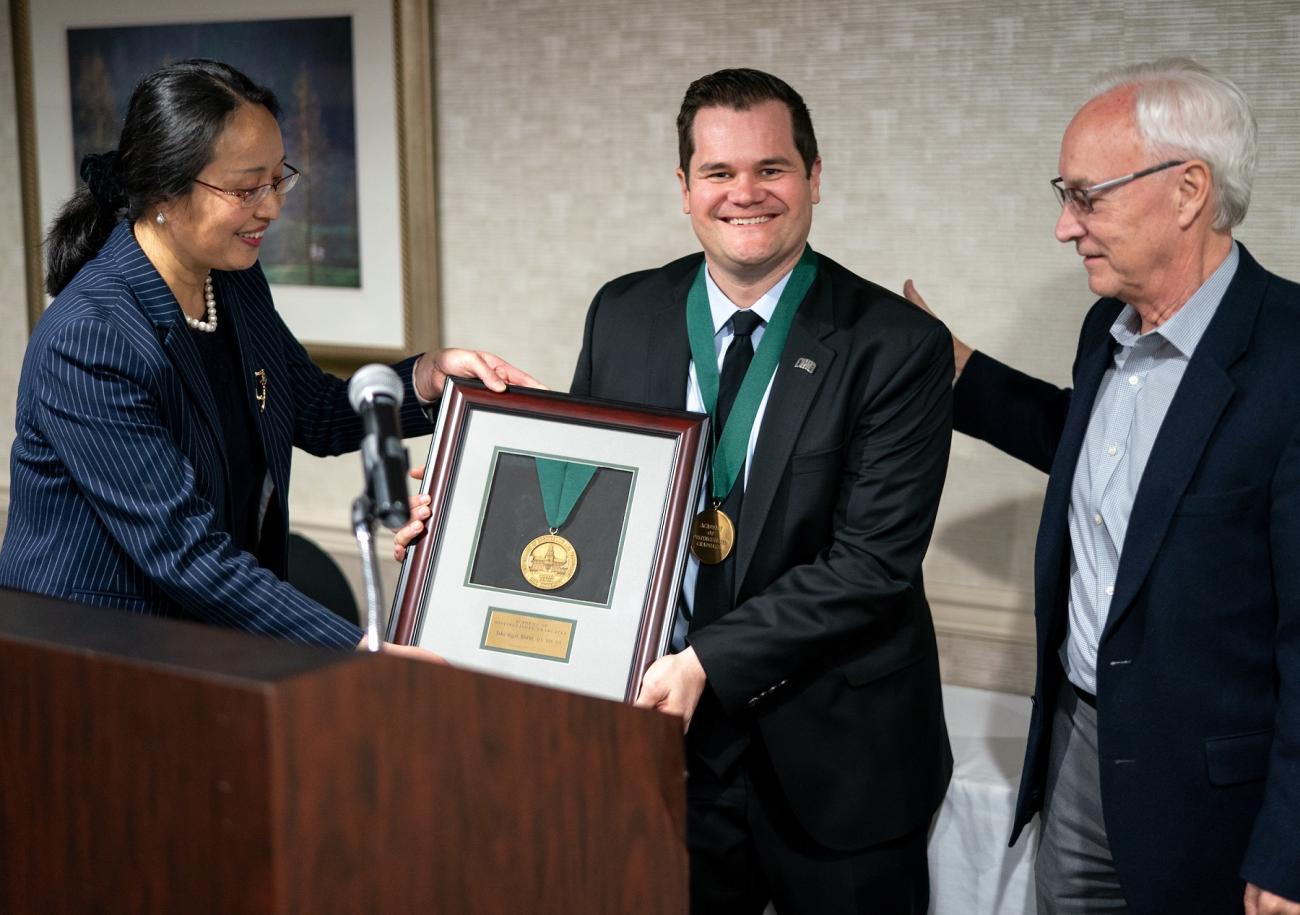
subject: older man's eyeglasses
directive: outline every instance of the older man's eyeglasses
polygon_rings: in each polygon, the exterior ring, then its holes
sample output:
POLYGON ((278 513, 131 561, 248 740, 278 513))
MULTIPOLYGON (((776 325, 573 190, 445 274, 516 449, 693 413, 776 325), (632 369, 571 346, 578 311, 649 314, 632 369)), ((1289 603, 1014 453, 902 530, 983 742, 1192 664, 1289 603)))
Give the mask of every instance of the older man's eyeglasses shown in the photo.
POLYGON ((196 178, 195 183, 233 198, 238 201, 240 206, 246 209, 256 207, 272 192, 282 198, 294 188, 301 175, 299 170, 285 161, 284 167, 288 173, 269 183, 246 189, 228 189, 219 187, 196 178))
POLYGON ((1093 212, 1095 198, 1099 193, 1119 187, 1141 178, 1185 163, 1188 160, 1172 160, 1131 174, 1097 183, 1087 187, 1074 187, 1065 185, 1063 177, 1057 177, 1050 182, 1060 204, 1063 208, 1068 205, 1072 205, 1078 213, 1089 214, 1093 212))

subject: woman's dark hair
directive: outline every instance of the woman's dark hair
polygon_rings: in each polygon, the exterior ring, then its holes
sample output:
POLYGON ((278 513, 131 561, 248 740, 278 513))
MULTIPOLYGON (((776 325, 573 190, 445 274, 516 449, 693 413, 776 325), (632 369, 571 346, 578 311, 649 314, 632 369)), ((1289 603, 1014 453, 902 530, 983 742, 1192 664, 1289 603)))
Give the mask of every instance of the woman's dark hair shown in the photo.
POLYGON ((226 64, 211 60, 193 59, 166 65, 140 80, 132 94, 116 151, 85 156, 79 172, 86 183, 63 205, 46 236, 46 290, 51 296, 58 294, 100 249, 123 214, 132 223, 152 206, 188 193, 194 180, 213 158, 215 142, 232 114, 244 103, 259 104, 278 117, 280 107, 271 91, 252 82, 248 77, 226 64))

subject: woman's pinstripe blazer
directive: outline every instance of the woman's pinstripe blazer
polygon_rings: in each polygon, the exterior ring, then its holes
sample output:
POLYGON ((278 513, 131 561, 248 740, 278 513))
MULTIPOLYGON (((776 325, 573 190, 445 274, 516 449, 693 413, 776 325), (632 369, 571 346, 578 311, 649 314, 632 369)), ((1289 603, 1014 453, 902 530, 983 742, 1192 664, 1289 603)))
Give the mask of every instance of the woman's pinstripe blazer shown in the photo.
MULTIPOLYGON (((241 389, 212 392, 177 301, 136 242, 128 225, 122 224, 41 317, 29 342, 19 386, 8 523, 0 555, 0 586, 154 615, 187 618, 298 641, 344 647, 357 644, 362 632, 289 586, 252 556, 236 550, 223 528, 231 510, 227 466, 245 456, 226 453, 213 397, 243 397, 255 420, 267 461, 270 498, 278 502, 279 529, 265 536, 287 537, 287 498, 292 447, 325 456, 356 450, 362 435, 361 422, 348 403, 345 382, 318 369, 275 312, 262 269, 212 274, 223 320, 232 323, 240 354, 241 389), (265 409, 258 404, 259 372, 265 372, 265 409)), ((426 434, 431 428, 410 386, 414 358, 394 366, 406 387, 401 420, 409 434, 426 434)))

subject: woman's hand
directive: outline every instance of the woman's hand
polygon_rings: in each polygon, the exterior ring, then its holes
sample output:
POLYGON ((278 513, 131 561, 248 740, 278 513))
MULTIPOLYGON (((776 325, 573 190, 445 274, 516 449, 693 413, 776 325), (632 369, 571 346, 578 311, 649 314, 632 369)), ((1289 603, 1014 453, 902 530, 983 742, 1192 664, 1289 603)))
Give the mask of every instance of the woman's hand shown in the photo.
MULTIPOLYGON (((387 654, 440 665, 449 666, 448 662, 441 656, 430 650, 416 646, 408 646, 384 641, 381 645, 381 652, 387 654)), ((363 637, 356 650, 361 651, 367 651, 367 637, 363 637)))
POLYGON ((436 400, 442 395, 447 376, 470 377, 477 378, 492 391, 501 392, 509 385, 539 388, 545 387, 531 375, 489 352, 453 348, 423 354, 417 362, 413 375, 413 385, 418 396, 426 401, 436 400))
MULTIPOLYGON (((410 515, 409 521, 394 533, 394 559, 400 563, 404 560, 408 546, 421 537, 424 532, 424 524, 431 516, 431 498, 426 493, 417 493, 409 499, 410 515)), ((410 476, 416 480, 423 480, 424 467, 417 467, 410 470, 410 476)))

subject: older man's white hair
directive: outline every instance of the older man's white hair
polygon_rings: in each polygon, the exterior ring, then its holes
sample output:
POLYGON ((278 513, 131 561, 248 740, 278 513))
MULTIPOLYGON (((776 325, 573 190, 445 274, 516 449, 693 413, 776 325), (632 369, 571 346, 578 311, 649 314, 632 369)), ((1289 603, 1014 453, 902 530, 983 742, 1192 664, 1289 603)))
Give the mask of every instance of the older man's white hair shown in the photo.
POLYGON ((1173 57, 1112 69, 1100 75, 1092 86, 1092 99, 1120 87, 1131 86, 1136 90, 1136 121, 1139 132, 1156 158, 1193 158, 1205 161, 1211 169, 1215 191, 1213 228, 1223 230, 1240 224, 1248 211, 1257 158, 1257 126, 1250 102, 1237 85, 1188 58, 1173 57))

